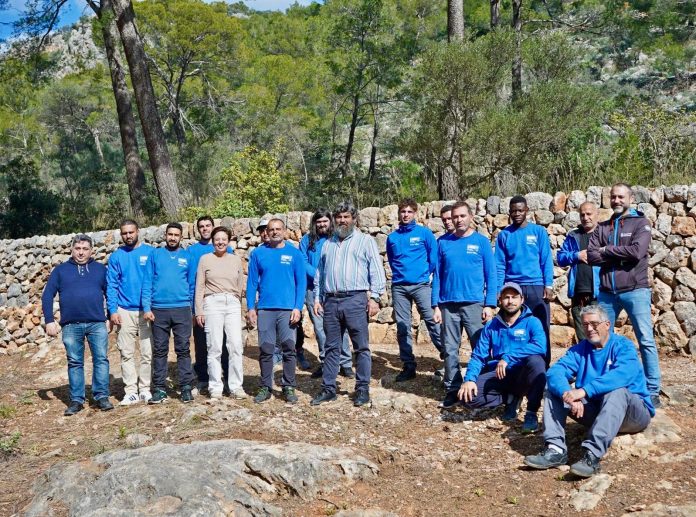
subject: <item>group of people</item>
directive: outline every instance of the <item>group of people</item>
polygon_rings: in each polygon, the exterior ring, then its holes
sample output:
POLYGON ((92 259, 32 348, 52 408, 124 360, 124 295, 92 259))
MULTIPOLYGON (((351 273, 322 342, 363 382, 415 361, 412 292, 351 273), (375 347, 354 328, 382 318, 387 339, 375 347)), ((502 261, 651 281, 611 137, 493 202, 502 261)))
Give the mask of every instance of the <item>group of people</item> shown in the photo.
MULTIPOLYGON (((528 399, 521 432, 530 434, 540 429, 537 414, 543 399, 544 451, 524 459, 527 465, 541 470, 568 462, 563 427, 568 416, 590 427, 582 458, 570 471, 586 478, 599 470, 599 462, 617 433, 644 430, 659 405, 660 370, 652 330, 647 264, 651 223, 632 207, 631 186, 619 182, 611 188, 611 219, 598 223, 598 207, 590 201, 579 206, 580 226, 569 233, 557 255, 558 266, 568 266, 568 290, 578 343, 550 367, 550 302, 553 296, 553 257, 546 229, 530 221, 525 197, 511 197, 509 208, 510 225, 498 232, 494 250, 488 238, 475 230, 473 208, 461 201, 440 210, 445 233, 437 240, 430 229, 416 223, 418 204, 410 199, 398 204, 398 228, 388 236, 386 246, 391 275, 391 295, 402 367, 395 380, 404 383, 418 376, 411 334, 414 302, 444 365, 433 373, 442 377, 444 392, 440 407, 447 410, 461 404, 470 409, 504 406, 502 420, 516 421, 522 398, 528 399), (613 332, 614 319, 623 308, 629 315, 639 343, 642 365, 632 341, 613 332), (473 349, 464 376, 460 364, 460 344, 464 330, 473 349)), ((181 248, 182 228, 178 222, 166 225, 165 246, 154 248, 140 241, 137 222, 128 219, 119 227, 123 245, 109 257, 108 268, 92 259, 92 240, 84 234, 73 238, 71 258, 52 271, 42 298, 47 333, 55 337, 59 329, 53 318, 53 298, 60 293, 60 322, 67 354, 71 401, 65 415, 80 412, 85 401, 83 362, 85 338, 94 360, 92 394, 100 410, 113 409, 109 399, 108 324, 117 327, 125 394, 121 404, 160 403, 167 399, 166 383, 170 334, 174 341, 181 401, 192 401, 196 390, 220 399, 226 389, 233 398, 247 398, 242 385, 242 296, 245 291, 248 327, 257 327, 261 381, 253 402, 262 403, 272 398, 274 357, 282 362, 281 393, 286 403, 296 404, 296 362, 307 363, 299 343, 303 305, 307 308, 318 342, 320 365, 311 377, 321 379, 321 390, 310 402, 314 407, 337 399, 337 375, 355 379, 354 406, 370 403, 371 356, 367 323, 378 311, 387 284, 385 270, 375 239, 356 228, 358 214, 355 206, 344 202, 333 211, 319 210, 312 215, 310 230, 296 247, 288 240, 282 219, 262 220, 258 229, 263 241, 249 256, 246 287, 242 262, 230 247, 231 231, 205 216, 196 221, 201 240, 187 249, 181 248), (194 333, 195 367, 190 360, 190 336, 194 333)))

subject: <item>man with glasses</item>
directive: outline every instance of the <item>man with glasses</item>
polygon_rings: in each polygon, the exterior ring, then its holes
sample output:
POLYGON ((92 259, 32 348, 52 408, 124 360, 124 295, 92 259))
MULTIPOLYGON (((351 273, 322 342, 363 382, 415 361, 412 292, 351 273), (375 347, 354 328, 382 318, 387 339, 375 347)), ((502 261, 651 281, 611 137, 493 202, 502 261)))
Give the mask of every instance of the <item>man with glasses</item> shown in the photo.
POLYGON ((544 433, 545 449, 539 454, 525 457, 524 463, 531 468, 542 470, 563 465, 568 461, 567 448, 565 438, 565 425, 568 415, 589 429, 586 439, 582 443, 583 457, 571 466, 570 472, 582 478, 590 477, 600 471, 600 462, 617 433, 637 433, 646 428, 655 412, 646 383, 645 375, 633 343, 627 338, 611 332, 611 323, 605 310, 600 306, 589 305, 582 309, 580 318, 587 338, 571 348, 547 373, 548 390, 544 402, 544 433), (574 387, 569 384, 574 379, 574 387))

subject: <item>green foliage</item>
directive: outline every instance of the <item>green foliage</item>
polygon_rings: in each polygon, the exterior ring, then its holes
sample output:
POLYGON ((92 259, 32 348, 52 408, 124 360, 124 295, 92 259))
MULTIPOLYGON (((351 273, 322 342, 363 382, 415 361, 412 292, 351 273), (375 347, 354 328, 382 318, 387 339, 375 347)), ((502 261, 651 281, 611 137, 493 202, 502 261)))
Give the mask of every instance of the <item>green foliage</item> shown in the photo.
POLYGON ((19 442, 21 438, 21 434, 19 431, 15 431, 10 435, 0 439, 0 453, 3 457, 7 457, 13 455, 17 453, 19 449, 19 442))
POLYGON ((0 404, 0 419, 8 419, 13 417, 16 412, 16 407, 5 404, 0 404))

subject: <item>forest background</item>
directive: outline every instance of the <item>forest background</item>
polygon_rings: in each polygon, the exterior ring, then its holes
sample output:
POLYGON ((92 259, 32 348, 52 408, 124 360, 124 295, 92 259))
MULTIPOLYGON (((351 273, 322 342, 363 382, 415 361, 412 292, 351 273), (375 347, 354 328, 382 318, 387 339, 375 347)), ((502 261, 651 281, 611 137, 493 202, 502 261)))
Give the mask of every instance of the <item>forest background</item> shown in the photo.
MULTIPOLYGON (((328 0, 279 12, 257 12, 243 3, 204 2, 196 0, 86 0, 90 13, 71 27, 57 28, 67 0, 27 0, 22 16, 12 23, 16 36, 3 43, 0 52, 0 238, 112 228, 125 216, 134 216, 146 225, 201 215, 244 217, 289 210, 312 210, 348 198, 360 207, 385 205, 407 196, 420 201, 578 189, 620 181, 647 186, 696 182, 696 0, 328 0)), ((10 4, 0 0, 0 18, 10 4)))

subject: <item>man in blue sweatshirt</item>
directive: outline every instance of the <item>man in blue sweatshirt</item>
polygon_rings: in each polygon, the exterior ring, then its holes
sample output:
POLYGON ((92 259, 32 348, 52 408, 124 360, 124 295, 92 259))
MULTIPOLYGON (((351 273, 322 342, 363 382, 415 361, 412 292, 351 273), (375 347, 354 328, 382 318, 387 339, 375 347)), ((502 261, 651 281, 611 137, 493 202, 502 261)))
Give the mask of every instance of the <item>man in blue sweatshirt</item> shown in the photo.
POLYGON ((565 424, 568 415, 589 429, 586 439, 581 443, 584 453, 582 459, 572 465, 569 472, 583 478, 589 477, 600 471, 600 462, 617 433, 635 433, 644 430, 648 425, 655 412, 646 383, 646 379, 634 345, 629 339, 611 332, 611 323, 605 310, 600 305, 583 307, 581 318, 587 338, 574 346, 556 363, 547 372, 548 388, 544 403, 544 433, 545 449, 539 454, 525 457, 524 462, 529 467, 542 470, 566 464, 568 458, 565 437, 565 424), (574 388, 569 384, 575 378, 574 388))
POLYGON ((246 295, 247 299, 247 320, 252 327, 258 324, 259 358, 261 374, 261 386, 254 399, 257 404, 271 399, 273 383, 273 358, 276 342, 280 343, 283 353, 283 375, 282 379, 283 395, 287 403, 295 404, 298 399, 295 392, 296 380, 296 327, 299 322, 307 284, 304 260, 298 249, 285 240, 286 231, 284 222, 279 219, 271 219, 266 228, 268 241, 254 250, 249 259, 246 295))
POLYGON ((440 239, 438 244, 437 263, 433 280, 432 297, 431 303, 434 309, 433 319, 437 323, 442 323, 445 370, 444 381, 446 397, 440 404, 441 409, 449 409, 459 403, 458 391, 462 383, 459 355, 462 330, 466 330, 468 338, 473 348, 477 342, 483 325, 493 317, 496 304, 497 285, 495 265, 489 240, 472 228, 473 214, 469 205, 464 202, 458 202, 453 205, 452 216, 456 232, 440 239))
POLYGON ((120 224, 120 233, 123 244, 109 257, 107 273, 107 306, 111 322, 118 332, 117 347, 120 353, 122 377, 125 387, 125 394, 119 405, 125 406, 149 401, 151 397, 150 391, 152 352, 150 323, 144 319, 141 291, 146 267, 153 247, 139 241, 139 226, 134 220, 126 219, 120 224), (136 365, 135 358, 136 344, 139 340, 140 362, 136 365))
POLYGON ((152 322, 153 345, 153 373, 152 382, 154 389, 149 404, 159 404, 167 399, 166 387, 167 367, 170 333, 174 338, 174 348, 177 358, 178 379, 181 392, 181 400, 185 403, 193 401, 192 386, 195 377, 191 366, 190 347, 193 296, 195 288, 195 271, 192 266, 190 253, 180 246, 183 232, 182 226, 175 221, 167 225, 165 232, 166 243, 164 247, 154 249, 150 256, 143 281, 142 300, 145 319, 152 322))
POLYGON ((106 288, 106 267, 92 259, 92 238, 83 234, 78 234, 72 240, 71 259, 57 266, 51 273, 42 295, 42 307, 48 336, 55 337, 62 328, 62 339, 67 353, 70 394, 70 403, 63 415, 71 416, 82 410, 85 399, 84 356, 85 338, 91 350, 93 364, 92 387, 92 395, 100 409, 104 411, 113 409, 109 396, 108 332, 104 307, 106 288), (59 297, 60 325, 55 321, 53 310, 53 301, 57 293, 59 297))
POLYGON ((500 293, 499 301, 500 311, 484 328, 471 357, 462 386, 458 395, 468 409, 485 408, 506 405, 502 420, 510 422, 516 420, 519 402, 525 394, 528 400, 526 413, 522 429, 523 434, 532 433, 538 431, 538 422, 537 413, 540 407, 546 382, 545 369, 546 337, 540 321, 531 312, 525 305, 521 287, 517 284, 511 282, 504 285, 500 293))
POLYGON ((510 199, 509 214, 512 224, 503 229, 496 238, 495 255, 499 287, 508 282, 514 282, 521 286, 527 307, 542 322, 547 338, 546 365, 550 365, 550 302, 553 297, 553 259, 546 228, 527 221, 528 209, 526 198, 522 196, 515 196, 510 199))
POLYGON ((429 229, 417 224, 415 219, 418 211, 418 204, 412 199, 405 199, 398 205, 399 227, 388 236, 386 247, 387 255, 392 274, 392 302, 397 328, 397 338, 400 356, 403 366, 402 370, 396 377, 397 383, 416 378, 416 359, 413 352, 411 327, 412 323, 412 304, 415 303, 421 317, 425 322, 433 344, 440 354, 440 359, 445 358, 441 342, 440 325, 434 321, 431 303, 432 292, 431 285, 431 276, 435 271, 437 260, 437 243, 433 234, 429 229))

